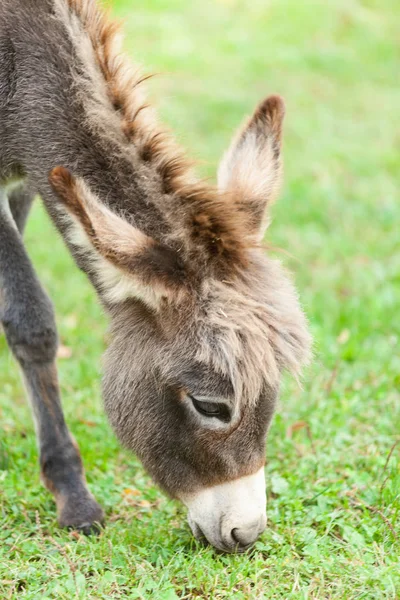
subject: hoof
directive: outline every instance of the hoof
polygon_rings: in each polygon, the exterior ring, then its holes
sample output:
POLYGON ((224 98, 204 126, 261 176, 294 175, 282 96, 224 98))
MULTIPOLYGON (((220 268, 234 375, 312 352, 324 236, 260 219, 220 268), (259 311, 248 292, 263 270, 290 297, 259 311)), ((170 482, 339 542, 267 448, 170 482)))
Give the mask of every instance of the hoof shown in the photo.
POLYGON ((89 495, 85 497, 71 497, 60 499, 58 503, 60 505, 58 521, 61 527, 75 530, 86 535, 97 535, 101 532, 104 521, 104 512, 93 496, 89 495))
POLYGON ((103 528, 103 521, 96 521, 92 522, 83 523, 73 526, 69 526, 69 529, 72 529, 86 536, 96 536, 100 534, 103 528))

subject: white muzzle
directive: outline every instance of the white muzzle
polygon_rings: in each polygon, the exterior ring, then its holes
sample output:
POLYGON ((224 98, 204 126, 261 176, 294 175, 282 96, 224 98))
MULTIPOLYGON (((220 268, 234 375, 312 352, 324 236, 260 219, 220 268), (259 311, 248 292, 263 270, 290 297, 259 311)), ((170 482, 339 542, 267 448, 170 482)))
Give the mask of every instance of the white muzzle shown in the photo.
POLYGON ((257 473, 226 483, 207 488, 193 494, 181 495, 180 499, 188 507, 188 522, 196 538, 205 537, 209 543, 218 549, 227 552, 243 552, 253 544, 266 527, 266 498, 264 469, 262 467, 257 473))

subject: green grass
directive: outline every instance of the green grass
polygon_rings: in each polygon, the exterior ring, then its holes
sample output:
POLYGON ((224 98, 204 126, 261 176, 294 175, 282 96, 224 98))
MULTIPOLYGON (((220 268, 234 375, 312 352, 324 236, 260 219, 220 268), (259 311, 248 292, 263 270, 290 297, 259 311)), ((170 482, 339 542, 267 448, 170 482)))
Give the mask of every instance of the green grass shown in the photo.
POLYGON ((39 482, 34 431, 17 369, 2 337, 0 341, 0 415, 3 431, 0 441, 0 597, 17 599, 130 598, 162 600, 202 598, 391 599, 400 598, 400 355, 399 151, 399 0, 173 0, 122 0, 114 3, 115 12, 126 19, 128 52, 151 71, 163 73, 151 85, 163 118, 201 163, 202 173, 211 177, 234 129, 262 96, 277 91, 287 100, 285 151, 287 182, 268 235, 269 242, 288 251, 285 261, 293 271, 315 336, 315 363, 306 375, 303 391, 286 377, 280 405, 270 433, 267 452, 268 528, 249 556, 224 556, 193 541, 185 521, 184 510, 158 492, 135 458, 119 447, 103 415, 99 390, 101 354, 105 344, 106 323, 92 289, 74 266, 39 205, 35 208, 25 239, 42 280, 56 304, 61 341, 73 354, 58 363, 67 419, 81 447, 90 487, 107 511, 107 529, 96 539, 82 537, 57 529, 53 500, 39 482))

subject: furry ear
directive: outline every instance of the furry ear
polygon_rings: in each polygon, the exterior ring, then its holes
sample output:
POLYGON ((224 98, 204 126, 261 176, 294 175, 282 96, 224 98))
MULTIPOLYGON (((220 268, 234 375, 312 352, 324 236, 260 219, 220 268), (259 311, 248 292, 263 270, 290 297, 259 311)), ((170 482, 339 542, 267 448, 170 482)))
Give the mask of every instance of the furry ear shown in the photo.
POLYGON ((284 102, 280 96, 271 96, 259 104, 252 116, 239 131, 221 162, 218 173, 218 185, 222 191, 230 191, 234 197, 237 209, 242 213, 250 234, 262 238, 268 223, 265 207, 275 200, 279 191, 282 176, 281 151, 282 124, 285 111, 284 102))
POLYGON ((100 292, 110 302, 120 302, 129 297, 138 297, 154 308, 158 306, 161 297, 176 297, 184 288, 186 274, 183 262, 178 254, 171 248, 152 239, 107 208, 89 189, 82 178, 76 178, 64 167, 58 166, 50 172, 49 181, 66 211, 70 226, 67 236, 70 242, 89 258, 100 292))

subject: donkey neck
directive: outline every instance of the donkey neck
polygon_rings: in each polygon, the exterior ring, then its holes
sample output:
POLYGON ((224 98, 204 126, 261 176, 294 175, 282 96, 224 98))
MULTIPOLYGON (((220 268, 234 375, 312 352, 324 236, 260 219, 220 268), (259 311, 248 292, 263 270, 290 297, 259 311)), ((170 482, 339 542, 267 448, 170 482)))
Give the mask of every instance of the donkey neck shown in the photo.
POLYGON ((66 167, 79 177, 83 178, 101 201, 117 212, 123 213, 125 217, 149 235, 161 235, 167 231, 166 220, 160 207, 160 187, 156 177, 151 177, 151 167, 141 161, 134 143, 124 135, 118 110, 107 96, 107 87, 90 48, 86 49, 86 64, 80 57, 86 34, 80 25, 82 39, 75 39, 68 30, 67 24, 49 10, 49 3, 41 1, 35 6, 17 0, 14 11, 5 11, 3 22, 0 26, 0 38, 8 39, 6 46, 13 69, 8 71, 5 88, 13 91, 7 98, 0 98, 1 116, 7 126, 2 142, 13 152, 4 158, 4 164, 13 163, 13 173, 24 173, 32 187, 43 196, 47 204, 57 201, 50 190, 47 179, 50 170, 59 165, 66 167))

